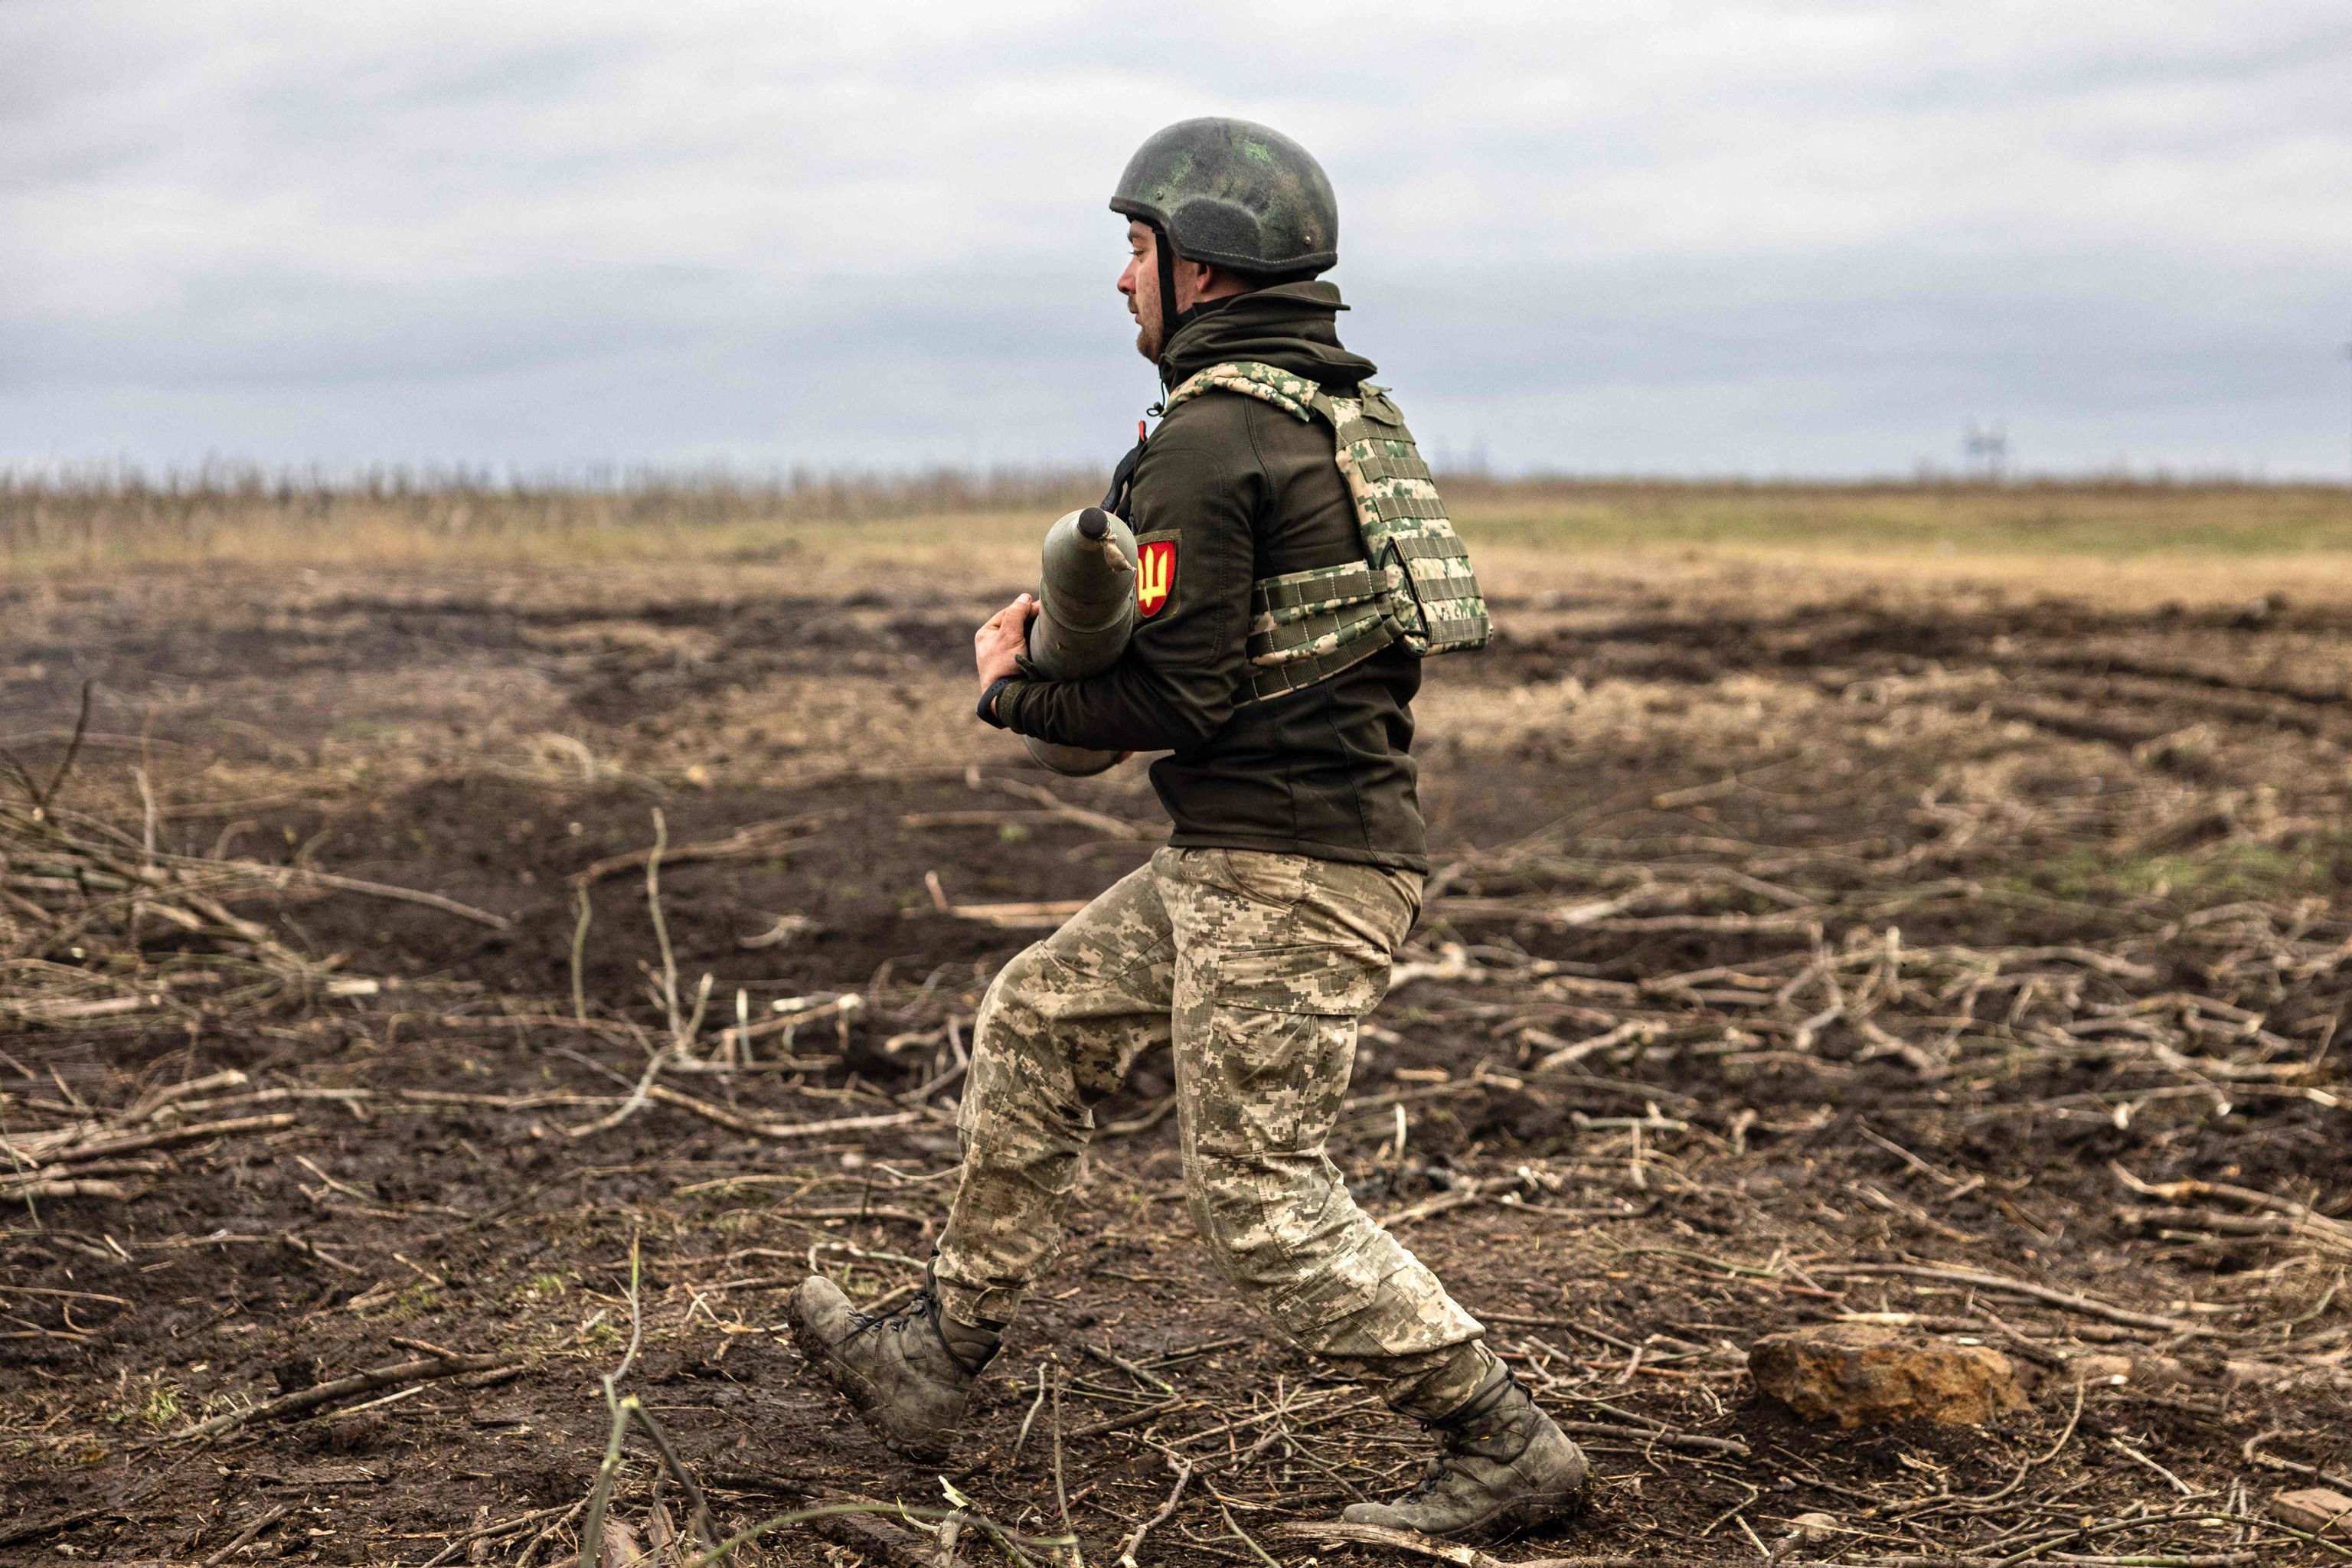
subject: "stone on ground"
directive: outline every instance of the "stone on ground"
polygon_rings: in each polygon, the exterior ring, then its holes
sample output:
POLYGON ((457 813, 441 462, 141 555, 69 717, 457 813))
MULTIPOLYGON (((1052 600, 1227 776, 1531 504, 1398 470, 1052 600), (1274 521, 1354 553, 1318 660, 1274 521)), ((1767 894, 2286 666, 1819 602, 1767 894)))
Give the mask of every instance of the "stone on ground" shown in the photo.
POLYGON ((2272 1500, 2272 1516, 2293 1527, 2315 1533, 2352 1538, 2352 1498, 2329 1489, 2313 1488, 2280 1493, 2272 1500))
POLYGON ((1812 1327, 1766 1337, 1750 1348, 1749 1367, 1759 1389, 1810 1421, 1834 1417, 1843 1428, 1914 1420, 1976 1426, 2030 1406, 2016 1364, 2004 1353, 1987 1346, 1867 1324, 1843 1323, 1812 1327))

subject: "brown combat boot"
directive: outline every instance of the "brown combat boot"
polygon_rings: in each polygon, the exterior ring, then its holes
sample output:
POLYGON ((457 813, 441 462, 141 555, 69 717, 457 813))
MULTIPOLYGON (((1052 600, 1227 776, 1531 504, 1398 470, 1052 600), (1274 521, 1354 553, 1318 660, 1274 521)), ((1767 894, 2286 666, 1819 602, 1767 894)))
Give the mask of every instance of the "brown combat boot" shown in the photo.
POLYGON ((1495 1542, 1577 1511, 1590 1468, 1582 1453, 1539 1408, 1507 1368, 1499 1368, 1487 1384, 1452 1415, 1429 1425, 1441 1435, 1442 1449, 1413 1490, 1393 1504, 1358 1503, 1344 1510, 1343 1521, 1418 1531, 1436 1537, 1476 1542, 1495 1542))
POLYGON ((865 1423, 894 1453, 921 1463, 936 1463, 946 1458, 980 1373, 998 1350, 1000 1336, 992 1331, 966 1327, 944 1316, 929 1283, 915 1297, 886 1314, 871 1315, 856 1311, 844 1293, 828 1279, 812 1275, 796 1291, 790 1306, 794 1342, 811 1364, 847 1398, 865 1423))

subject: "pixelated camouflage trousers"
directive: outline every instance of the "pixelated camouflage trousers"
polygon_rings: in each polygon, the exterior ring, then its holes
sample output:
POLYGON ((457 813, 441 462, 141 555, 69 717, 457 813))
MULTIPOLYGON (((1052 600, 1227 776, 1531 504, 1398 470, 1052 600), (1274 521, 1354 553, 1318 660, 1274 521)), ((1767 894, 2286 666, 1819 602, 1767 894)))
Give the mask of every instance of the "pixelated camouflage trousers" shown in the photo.
POLYGON ((1358 1207, 1325 1149, 1351 1075, 1358 1021, 1384 994, 1392 954, 1419 911, 1419 875, 1289 855, 1165 848, 999 973, 981 1006, 961 1119, 966 1169, 935 1260, 935 1284, 947 1312, 970 1324, 1009 1322, 1024 1289, 1052 1260, 1096 1104, 1117 1089, 1143 1050, 1171 1043, 1186 1193, 1193 1219, 1224 1277, 1297 1345, 1371 1385, 1394 1407, 1430 1419, 1457 1409, 1496 1366, 1478 1323, 1452 1300, 1430 1269, 1358 1207))

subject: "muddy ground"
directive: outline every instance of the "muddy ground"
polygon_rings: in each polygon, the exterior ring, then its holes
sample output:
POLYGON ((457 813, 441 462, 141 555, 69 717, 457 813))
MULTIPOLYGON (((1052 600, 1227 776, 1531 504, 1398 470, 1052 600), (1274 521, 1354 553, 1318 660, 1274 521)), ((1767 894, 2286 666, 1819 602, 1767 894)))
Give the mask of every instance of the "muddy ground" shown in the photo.
MULTIPOLYGON (((9 1198, 0 1305, 0 1561, 568 1561, 611 1422, 600 1386, 640 1330, 622 1387, 658 1415, 729 1531, 814 1500, 945 1501, 940 1475, 893 1460, 808 1379, 779 1327, 784 1290, 815 1262, 870 1297, 908 1288, 952 1189, 954 1071, 987 977, 1038 931, 999 906, 1085 900, 1146 859, 1165 826, 1137 763, 1091 782, 1052 778, 969 718, 968 629, 994 602, 950 584, 811 596, 787 575, 683 566, 665 573, 254 576, 209 572, 0 586, 0 735, 37 786, 63 757, 85 680, 93 717, 57 803, 185 855, 295 867, 438 894, 501 921, 307 880, 229 900, 303 966, 247 985, 195 935, 149 935, 139 971, 107 971, 58 928, 20 920, 0 1030, 6 1137, 292 1118, 139 1149, 88 1191, 9 1198), (193 1439, 189 1426, 372 1367, 446 1352, 488 1359, 193 1439), (661 813, 659 895, 687 1026, 672 1023, 643 865, 661 813), (656 1079, 680 1099, 634 1103, 651 1049, 683 1034, 700 1058, 656 1079)), ((1830 1517, 1795 1557, 1843 1562, 2249 1552, 2280 1563, 2329 1554, 2259 1523, 2274 1492, 2352 1469, 2338 1211, 2352 1204, 2337 1037, 2347 987, 2352 610, 2274 599, 2140 609, 1954 586, 1678 584, 1670 572, 1614 572, 1577 591, 1504 598, 1496 648, 1432 667, 1420 752, 1439 871, 1397 984, 1368 1029, 1333 1154, 1565 1418, 1587 1421, 1600 1479, 1581 1521, 1503 1552, 1752 1561, 1811 1514, 1830 1517), (2002 1350, 2030 1401, 1989 1427, 1806 1422, 1756 1389, 1744 1352, 1769 1332, 1885 1312, 2002 1350)), ((1109 1563, 1188 1460, 1200 1475, 1139 1552, 1144 1563, 1373 1559, 1282 1532, 1409 1482, 1425 1440, 1264 1333, 1207 1266, 1183 1215, 1167 1061, 1147 1059, 1102 1121, 1065 1250, 986 1383, 952 1485, 998 1521, 1049 1537, 1067 1512, 1090 1560, 1109 1563)), ((909 1562, 910 1525, 787 1526, 743 1552, 768 1563, 909 1562)), ((635 1442, 614 1508, 640 1534, 680 1496, 635 1442)), ((54 913, 65 895, 30 871, 18 845, 9 886, 54 913)))

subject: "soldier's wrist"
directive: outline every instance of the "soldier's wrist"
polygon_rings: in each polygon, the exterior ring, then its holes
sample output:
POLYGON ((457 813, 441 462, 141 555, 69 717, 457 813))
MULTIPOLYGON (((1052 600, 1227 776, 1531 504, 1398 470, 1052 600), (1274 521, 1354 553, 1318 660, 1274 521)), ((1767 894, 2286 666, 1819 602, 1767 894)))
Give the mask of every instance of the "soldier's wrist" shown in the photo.
POLYGON ((984 722, 997 729, 1007 729, 1007 721, 998 713, 997 705, 1001 695, 1007 687, 1013 683, 1015 678, 1012 676, 1001 676, 991 681, 982 693, 977 707, 977 716, 984 722))

